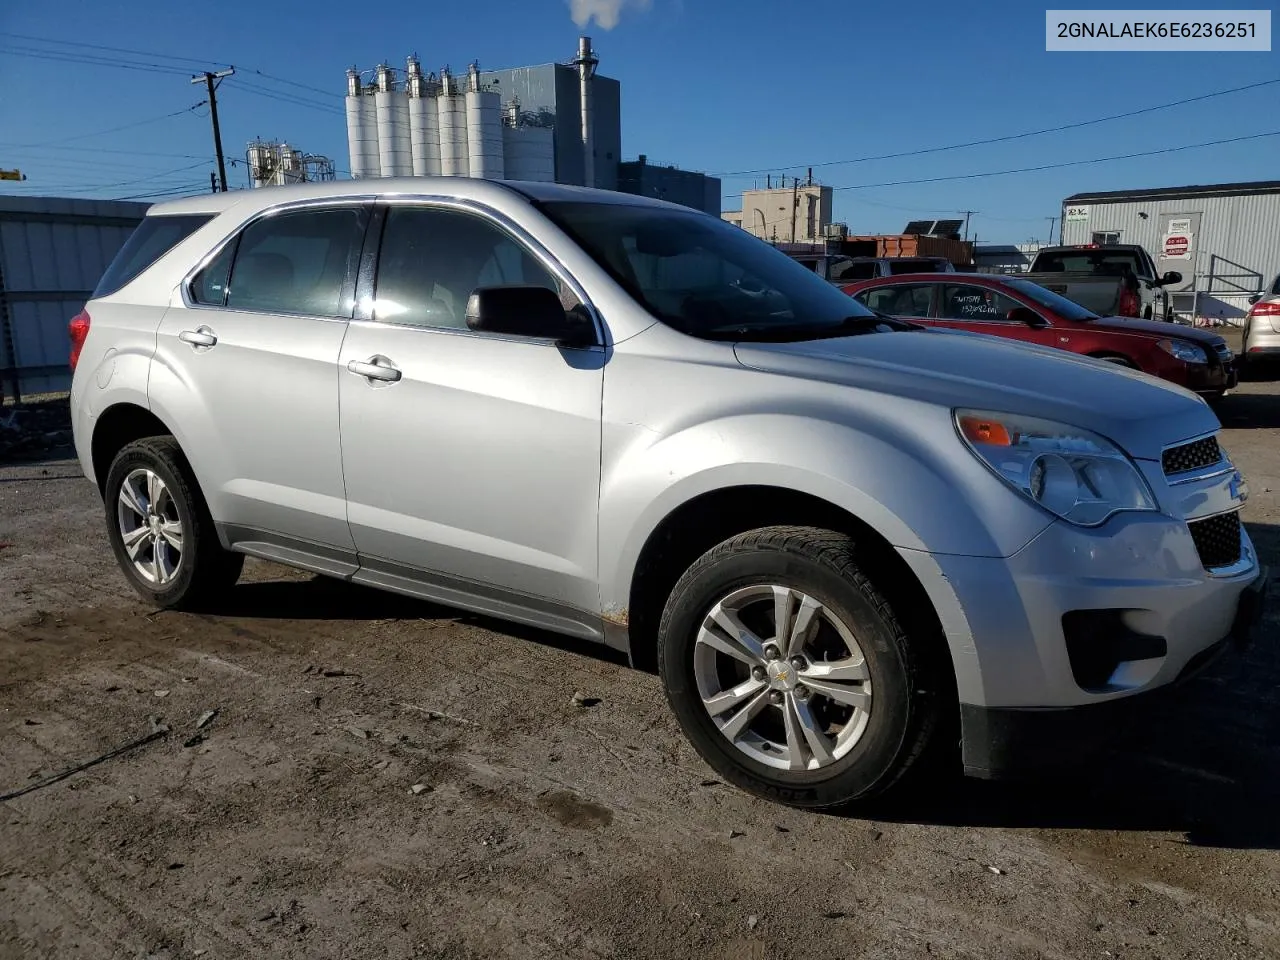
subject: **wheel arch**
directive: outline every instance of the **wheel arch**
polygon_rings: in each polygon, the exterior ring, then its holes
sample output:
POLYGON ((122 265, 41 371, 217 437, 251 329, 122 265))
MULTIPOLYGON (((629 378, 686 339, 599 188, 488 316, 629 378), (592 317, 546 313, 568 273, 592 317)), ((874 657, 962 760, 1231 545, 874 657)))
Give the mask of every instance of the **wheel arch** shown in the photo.
POLYGON ((153 412, 133 402, 123 401, 110 406, 97 417, 92 434, 90 451, 95 481, 100 493, 104 493, 107 474, 116 455, 128 444, 148 436, 174 436, 172 429, 153 412))
MULTIPOLYGON (((926 639, 927 647, 953 667, 945 672, 954 678, 954 663, 934 604, 923 584, 885 535, 859 516, 821 496, 791 488, 764 484, 743 484, 707 491, 687 499, 666 514, 645 538, 632 571, 625 621, 629 653, 634 666, 651 671, 656 665, 657 629, 667 598, 678 579, 697 558, 716 545, 747 530, 776 525, 812 526, 847 534, 855 540, 860 564, 875 571, 876 584, 908 623, 904 624, 926 639)), ((623 618, 606 614, 607 619, 616 627, 623 618)))

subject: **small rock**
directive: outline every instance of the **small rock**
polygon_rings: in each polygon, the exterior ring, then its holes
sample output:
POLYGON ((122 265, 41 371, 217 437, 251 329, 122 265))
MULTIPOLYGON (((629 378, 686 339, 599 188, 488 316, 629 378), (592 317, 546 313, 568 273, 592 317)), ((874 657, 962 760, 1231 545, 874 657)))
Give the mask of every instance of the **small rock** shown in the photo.
POLYGON ((184 864, 180 862, 174 862, 167 865, 167 870, 176 870, 184 868, 184 864))
POLYGON ((745 833, 741 831, 731 829, 729 832, 729 839, 733 839, 744 836, 745 833))
POLYGON ((845 917, 846 913, 839 911, 833 911, 825 911, 822 916, 827 919, 837 919, 845 917))
POLYGON ((414 795, 419 795, 432 789, 430 786, 422 783, 416 783, 410 789, 410 793, 414 795))
POLYGON ((1000 868, 993 866, 989 865, 985 868, 993 874, 998 875, 1002 875, 1006 872, 1000 868))
POLYGON ((700 786, 705 787, 711 787, 720 785, 718 780, 704 780, 700 782, 700 786))
POLYGON ((28 718, 24 720, 24 725, 31 726, 40 725, 40 721, 28 718))
POLYGON ((877 831, 872 832, 871 838, 873 841, 877 841, 881 839, 883 835, 882 831, 877 831))
POLYGON ((350 674, 340 668, 330 668, 322 671, 322 675, 325 677, 342 677, 355 676, 350 674))
POLYGON ((361 739, 369 739, 369 732, 368 730, 352 725, 354 726, 347 726, 345 729, 354 736, 361 739))
POLYGON ((305 674, 311 674, 316 668, 312 665, 307 665, 305 669, 302 672, 305 674))
POLYGON ((758 924, 758 919, 757 915, 753 914, 747 918, 747 924, 750 929, 755 929, 758 924))
POLYGON ((215 708, 204 712, 197 718, 196 725, 197 729, 200 729, 204 727, 217 716, 218 710, 215 708))
POLYGON ((163 698, 169 696, 170 692, 169 690, 155 690, 154 695, 158 698, 163 698))
POLYGON ((193 951, 193 957, 200 957, 206 955, 208 951, 205 949, 201 949, 193 951))
POLYGON ((384 760, 375 764, 373 768, 380 770, 384 770, 388 768, 390 764, 390 760, 384 760))
POLYGON ((788 827, 776 824, 774 826, 775 831, 782 833, 786 833, 790 832, 788 827))
POLYGON ((276 911, 272 910, 257 917, 258 922, 263 922, 275 919, 277 915, 276 911))
POLYGON ((135 803, 139 802, 139 798, 135 795, 130 794, 127 799, 131 803, 135 803))
POLYGON ((588 696, 580 691, 574 691, 571 699, 571 703, 580 708, 588 708, 597 705, 601 702, 601 698, 588 696))
POLYGON ((205 736, 201 733, 197 733, 183 742, 184 748, 193 748, 205 742, 205 736))

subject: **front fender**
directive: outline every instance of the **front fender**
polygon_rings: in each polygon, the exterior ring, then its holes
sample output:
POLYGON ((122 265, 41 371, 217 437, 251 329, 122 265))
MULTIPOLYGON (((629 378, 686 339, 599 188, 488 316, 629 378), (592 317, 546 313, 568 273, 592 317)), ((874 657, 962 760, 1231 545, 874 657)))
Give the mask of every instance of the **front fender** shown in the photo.
POLYGON ((676 509, 702 495, 734 487, 769 486, 807 494, 837 506, 870 526, 894 547, 915 551, 994 557, 1010 556, 1046 527, 1050 518, 1004 486, 960 444, 946 411, 938 410, 934 422, 918 421, 915 430, 889 428, 883 419, 854 427, 815 410, 799 416, 748 411, 686 426, 667 436, 633 424, 607 425, 601 492, 600 544, 602 601, 605 610, 626 608, 639 555, 652 532, 676 509))

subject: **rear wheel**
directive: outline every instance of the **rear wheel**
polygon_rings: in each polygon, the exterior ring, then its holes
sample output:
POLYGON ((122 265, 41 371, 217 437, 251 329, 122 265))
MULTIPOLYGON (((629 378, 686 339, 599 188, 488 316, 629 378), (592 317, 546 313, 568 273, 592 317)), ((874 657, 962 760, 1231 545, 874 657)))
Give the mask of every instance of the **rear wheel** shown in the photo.
POLYGON ((170 437, 150 437, 129 444, 117 454, 108 472, 104 492, 108 535, 121 568, 136 591, 158 607, 196 609, 234 585, 242 569, 243 555, 222 549, 206 505, 178 444, 170 437))
POLYGON ((939 714, 939 699, 930 689, 930 667, 883 595, 854 562, 853 541, 845 535, 813 528, 771 527, 742 534, 710 550, 683 575, 670 596, 660 626, 659 670, 671 705, 686 735, 710 766, 737 786, 769 799, 801 807, 830 807, 882 793, 906 774, 930 742, 939 714))
POLYGON ((1098 355, 1095 358, 1127 368, 1132 369, 1138 369, 1137 365, 1127 358, 1119 355, 1098 355))

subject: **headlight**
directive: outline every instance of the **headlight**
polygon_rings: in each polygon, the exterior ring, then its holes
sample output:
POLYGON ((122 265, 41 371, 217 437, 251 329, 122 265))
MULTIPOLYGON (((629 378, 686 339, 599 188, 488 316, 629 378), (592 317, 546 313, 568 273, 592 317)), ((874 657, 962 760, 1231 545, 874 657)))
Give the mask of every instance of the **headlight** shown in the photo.
POLYGON ((1207 363, 1207 354, 1201 347, 1185 341, 1165 339, 1158 342, 1159 347, 1177 359, 1190 363, 1207 363))
POLYGON ((1156 511, 1155 499, 1141 474, 1125 453, 1108 440, 1088 431, 1056 422, 1012 414, 959 409, 955 413, 956 428, 970 449, 1000 477, 1017 491, 1064 520, 1083 526, 1097 526, 1119 511, 1156 511))

